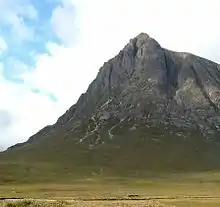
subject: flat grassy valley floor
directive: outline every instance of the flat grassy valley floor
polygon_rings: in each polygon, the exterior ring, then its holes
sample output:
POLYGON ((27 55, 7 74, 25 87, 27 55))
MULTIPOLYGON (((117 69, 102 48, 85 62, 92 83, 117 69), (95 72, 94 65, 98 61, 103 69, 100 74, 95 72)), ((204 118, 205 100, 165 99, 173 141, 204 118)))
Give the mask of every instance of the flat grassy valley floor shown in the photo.
POLYGON ((27 206, 98 206, 156 206, 163 206, 198 207, 209 207, 220 206, 220 172, 206 172, 202 173, 163 174, 152 176, 148 176, 140 178, 136 177, 103 177, 96 175, 81 179, 70 178, 69 182, 62 183, 58 182, 38 183, 15 183, 7 184, 2 183, 0 186, 0 206, 16 206, 22 207, 27 206), (27 199, 34 199, 33 202, 27 202, 27 199))

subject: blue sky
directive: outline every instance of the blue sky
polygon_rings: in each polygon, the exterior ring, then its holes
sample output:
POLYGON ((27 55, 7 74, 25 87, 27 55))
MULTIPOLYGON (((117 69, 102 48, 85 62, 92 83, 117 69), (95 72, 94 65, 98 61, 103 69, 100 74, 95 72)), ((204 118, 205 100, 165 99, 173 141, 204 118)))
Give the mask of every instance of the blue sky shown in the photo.
POLYGON ((26 139, 45 125, 55 122, 58 117, 71 105, 75 98, 64 98, 59 96, 65 89, 65 75, 62 77, 63 60, 58 60, 59 53, 65 53, 66 50, 72 50, 76 35, 74 21, 76 17, 74 5, 70 2, 63 0, 0 0, 0 11, 1 15, 0 24, 0 98, 0 148, 4 148, 18 142, 26 140, 26 139), (56 65, 55 57, 58 63, 56 65), (55 67, 59 64, 59 68, 55 67), (39 120, 45 115, 41 121, 39 120))
POLYGON ((81 93, 85 91, 90 83, 95 77, 102 64, 117 54, 131 38, 142 32, 146 32, 157 40, 162 46, 172 50, 189 52, 220 62, 220 28, 217 23, 220 18, 219 10, 220 6, 219 0, 178 0, 153 0, 53 0, 0 0, 0 11, 1 15, 0 22, 0 149, 5 148, 13 144, 27 140, 29 137, 48 124, 53 124, 70 106, 76 102, 81 93))
POLYGON ((3 51, 0 57, 0 60, 4 66, 4 75, 8 80, 14 81, 18 83, 22 83, 22 79, 18 75, 24 70, 31 70, 34 66, 35 62, 34 55, 39 54, 45 52, 45 45, 48 41, 52 41, 56 43, 61 44, 59 37, 54 33, 50 20, 52 13, 57 6, 62 6, 62 2, 51 1, 47 0, 43 1, 35 0, 31 1, 25 0, 18 0, 14 6, 14 0, 0 0, 0 12, 4 14, 5 16, 2 21, 0 19, 0 36, 3 38, 7 45, 7 50, 3 51))

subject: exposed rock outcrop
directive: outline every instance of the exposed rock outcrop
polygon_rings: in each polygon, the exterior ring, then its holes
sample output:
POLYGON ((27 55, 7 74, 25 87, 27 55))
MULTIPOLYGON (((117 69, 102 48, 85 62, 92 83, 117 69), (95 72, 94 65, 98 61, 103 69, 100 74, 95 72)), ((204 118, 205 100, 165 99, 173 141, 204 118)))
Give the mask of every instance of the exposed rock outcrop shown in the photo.
MULTIPOLYGON (((175 52, 163 48, 154 39, 143 33, 141 33, 127 44, 119 54, 104 64, 100 69, 96 78, 90 85, 86 93, 82 94, 77 103, 70 108, 65 114, 60 117, 54 126, 49 126, 30 138, 29 142, 57 133, 64 133, 72 132, 83 123, 92 122, 95 127, 87 128, 84 134, 78 139, 80 143, 91 135, 95 133, 101 141, 101 133, 98 132, 103 125, 107 125, 109 120, 116 120, 116 124, 126 123, 130 120, 137 120, 154 127, 159 126, 165 127, 165 129, 176 127, 180 129, 184 129, 184 134, 187 129, 196 130, 202 135, 207 138, 214 136, 220 129, 220 65, 192 54, 175 52)), ((111 129, 116 125, 112 125, 108 130, 110 140, 114 136, 111 129)), ((135 130, 134 125, 131 129, 135 130)))

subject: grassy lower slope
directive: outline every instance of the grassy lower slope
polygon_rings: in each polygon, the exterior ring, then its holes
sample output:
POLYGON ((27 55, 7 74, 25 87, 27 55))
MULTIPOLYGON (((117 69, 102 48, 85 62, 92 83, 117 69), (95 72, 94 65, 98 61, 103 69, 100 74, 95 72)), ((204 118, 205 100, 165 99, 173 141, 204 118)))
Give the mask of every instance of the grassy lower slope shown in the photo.
POLYGON ((73 177, 89 176, 95 174, 105 176, 144 176, 149 172, 190 172, 216 170, 220 169, 220 149, 218 139, 203 139, 201 135, 194 131, 187 131, 188 136, 182 135, 187 133, 180 129, 174 129, 166 130, 158 127, 156 128, 139 125, 135 130, 131 130, 132 123, 127 123, 116 126, 112 132, 114 135, 111 141, 107 133, 113 124, 102 128, 98 131, 103 142, 104 143, 94 144, 98 136, 96 132, 92 134, 84 140, 83 144, 77 144, 78 139, 84 136, 86 129, 82 127, 74 132, 62 133, 58 133, 54 136, 48 136, 32 142, 28 142, 22 146, 11 149, 4 153, 0 154, 0 183, 11 182, 42 182, 57 180, 67 180, 73 177))

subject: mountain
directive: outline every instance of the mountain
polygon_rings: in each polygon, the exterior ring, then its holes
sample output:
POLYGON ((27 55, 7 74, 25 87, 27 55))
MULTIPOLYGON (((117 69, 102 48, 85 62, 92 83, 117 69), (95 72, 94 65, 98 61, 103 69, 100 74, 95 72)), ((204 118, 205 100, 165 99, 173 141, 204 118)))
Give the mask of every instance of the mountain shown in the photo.
POLYGON ((82 94, 77 102, 51 126, 47 126, 34 135, 26 142, 11 147, 5 152, 0 155, 0 160, 7 161, 19 160, 25 162, 36 162, 61 163, 60 165, 72 166, 76 169, 84 166, 99 167, 105 167, 109 169, 136 170, 140 169, 149 170, 198 170, 219 168, 220 164, 219 150, 220 149, 220 65, 209 60, 187 53, 170 51, 161 47, 159 43, 145 33, 141 33, 130 41, 120 52, 101 67, 96 78, 89 86, 86 92, 82 94))

